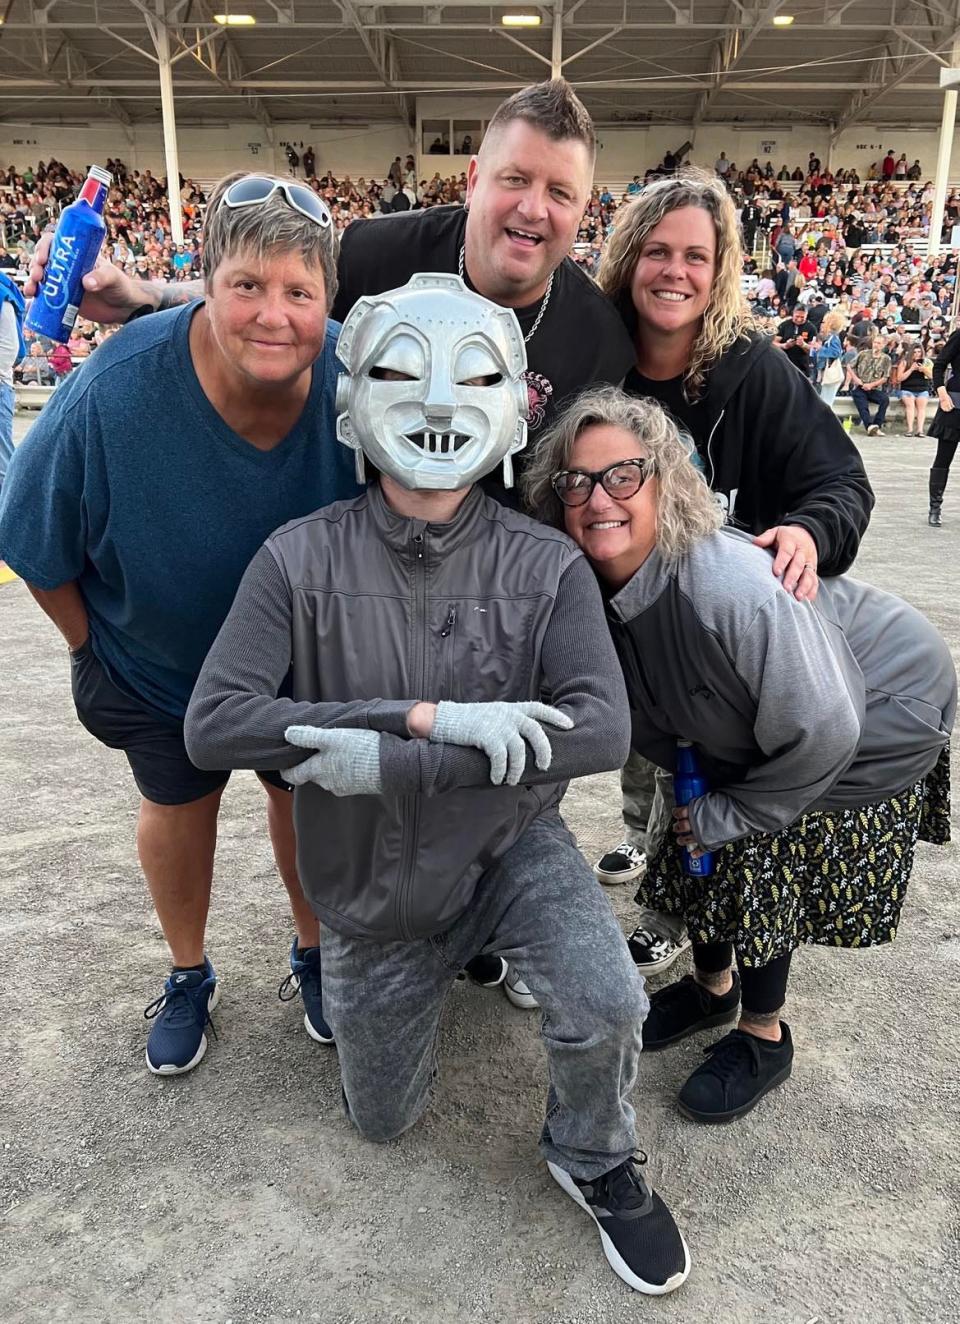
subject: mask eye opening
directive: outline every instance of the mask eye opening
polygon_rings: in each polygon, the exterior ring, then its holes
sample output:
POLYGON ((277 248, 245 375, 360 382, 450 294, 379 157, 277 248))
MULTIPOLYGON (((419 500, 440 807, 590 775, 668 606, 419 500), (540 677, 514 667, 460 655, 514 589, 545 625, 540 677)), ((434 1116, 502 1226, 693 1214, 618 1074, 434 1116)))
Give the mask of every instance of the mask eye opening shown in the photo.
POLYGON ((371 379, 390 382, 411 382, 419 379, 410 374, 405 373, 395 369, 378 365, 372 365, 366 374, 371 379))
POLYGON ((499 373, 493 373, 482 376, 472 377, 457 381, 456 385, 470 387, 483 388, 500 385, 504 380, 503 374, 499 373))

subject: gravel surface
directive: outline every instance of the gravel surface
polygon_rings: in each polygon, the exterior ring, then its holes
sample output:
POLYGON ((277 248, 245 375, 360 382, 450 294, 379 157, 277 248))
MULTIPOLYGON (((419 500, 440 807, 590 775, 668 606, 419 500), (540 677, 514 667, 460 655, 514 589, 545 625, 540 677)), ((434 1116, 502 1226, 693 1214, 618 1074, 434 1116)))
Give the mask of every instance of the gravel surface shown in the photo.
MULTIPOLYGON (((299 1005, 277 1001, 292 929, 266 837, 263 798, 252 775, 237 775, 225 797, 208 945, 225 990, 206 1060, 187 1077, 161 1081, 145 1071, 143 1007, 158 994, 167 956, 138 868, 134 844, 136 797, 122 758, 88 738, 72 716, 65 654, 19 582, 0 588, 0 936, 4 974, 0 1063, 0 1320, 26 1324, 321 1322, 325 1324, 586 1324, 637 1321, 677 1324, 955 1324, 960 1317, 957 977, 960 973, 959 849, 921 846, 898 943, 874 952, 803 951, 796 959, 787 1014, 798 1046, 793 1077, 733 1127, 701 1128, 679 1116, 674 1098, 709 1035, 643 1060, 635 1099, 649 1174, 684 1228, 694 1263, 688 1284, 669 1298, 635 1296, 606 1267, 592 1223, 556 1187, 536 1154, 546 1074, 536 1015, 512 1008, 501 994, 458 984, 448 1003, 441 1040, 442 1081, 426 1118, 401 1140, 374 1148, 341 1118, 336 1054, 305 1035, 299 1005)), ((857 572, 923 607, 960 651, 960 473, 947 493, 944 529, 928 530, 923 519, 931 444, 891 437, 863 443, 879 503, 857 572)), ((589 859, 619 840, 617 778, 605 775, 575 784, 564 809, 589 859)), ((628 887, 609 894, 626 929, 635 915, 628 887)))

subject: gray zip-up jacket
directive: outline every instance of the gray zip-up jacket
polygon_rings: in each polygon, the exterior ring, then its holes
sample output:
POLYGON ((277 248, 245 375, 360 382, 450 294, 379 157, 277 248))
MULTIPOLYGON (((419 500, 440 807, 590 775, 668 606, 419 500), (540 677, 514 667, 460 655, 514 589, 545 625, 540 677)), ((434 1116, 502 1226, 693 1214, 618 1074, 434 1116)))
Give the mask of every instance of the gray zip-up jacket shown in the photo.
POLYGON ((296 789, 294 807, 301 882, 318 916, 335 931, 385 941, 423 937, 448 927, 469 904, 479 876, 503 855, 540 813, 559 804, 569 777, 621 767, 630 748, 626 694, 595 579, 581 553, 565 535, 502 506, 475 487, 450 523, 436 525, 395 515, 375 485, 360 498, 326 507, 275 532, 254 559, 197 681, 185 720, 186 749, 198 767, 266 770, 294 766, 310 753, 286 744, 283 732, 292 723, 379 731, 382 795, 337 798, 312 783, 296 789), (416 701, 518 701, 543 698, 574 721, 571 731, 547 730, 554 757, 549 771, 537 771, 531 754, 520 786, 491 786, 489 760, 480 750, 408 738, 406 716, 416 701), (278 697, 292 667, 292 698, 278 697))
POLYGON ((945 641, 921 613, 901 599, 845 576, 822 580, 815 604, 797 602, 771 573, 771 557, 742 532, 726 528, 700 541, 676 563, 667 564, 656 550, 627 585, 610 600, 608 614, 628 686, 634 748, 659 766, 674 769, 677 737, 690 740, 700 752, 713 790, 692 804, 689 820, 699 844, 708 850, 751 833, 775 833, 808 810, 868 805, 908 788, 932 769, 952 730, 957 700, 957 675, 945 641))

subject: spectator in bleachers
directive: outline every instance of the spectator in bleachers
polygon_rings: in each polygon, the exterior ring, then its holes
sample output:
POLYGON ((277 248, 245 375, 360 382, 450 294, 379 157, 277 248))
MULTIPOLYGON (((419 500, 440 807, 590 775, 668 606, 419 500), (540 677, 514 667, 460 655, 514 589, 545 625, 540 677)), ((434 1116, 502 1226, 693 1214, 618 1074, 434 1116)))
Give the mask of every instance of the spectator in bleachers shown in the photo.
POLYGON ((16 372, 16 379, 24 383, 45 386, 53 386, 55 381, 53 373, 49 365, 45 348, 41 342, 35 340, 30 343, 26 358, 18 366, 16 372))
POLYGON ((820 346, 816 356, 818 387, 821 398, 825 403, 832 407, 845 378, 843 359, 844 348, 841 336, 845 326, 845 317, 841 312, 833 311, 826 313, 820 326, 820 346))
POLYGON ((48 360, 50 368, 54 376, 55 384, 59 384, 73 371, 73 360, 68 345, 56 341, 48 352, 48 360))
POLYGON ((869 347, 860 351, 852 367, 851 377, 853 386, 852 395, 861 423, 868 436, 884 436, 883 426, 890 400, 888 386, 892 369, 892 361, 889 354, 885 352, 885 339, 880 335, 874 334, 869 347), (869 409, 870 404, 876 405, 876 415, 871 421, 869 409))
POLYGON ((910 343, 896 365, 892 383, 899 392, 904 408, 907 437, 919 437, 923 435, 926 407, 931 393, 933 365, 920 344, 910 343))

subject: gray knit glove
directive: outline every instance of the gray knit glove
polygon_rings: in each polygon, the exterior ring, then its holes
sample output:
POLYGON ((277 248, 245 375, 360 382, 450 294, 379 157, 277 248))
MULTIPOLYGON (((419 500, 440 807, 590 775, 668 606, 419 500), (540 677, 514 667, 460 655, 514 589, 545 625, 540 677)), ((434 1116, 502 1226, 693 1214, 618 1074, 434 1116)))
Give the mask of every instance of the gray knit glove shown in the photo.
POLYGON ((574 724, 571 718, 553 707, 535 701, 459 703, 443 701, 439 703, 429 737, 431 741, 478 747, 490 758, 490 780, 495 785, 516 785, 523 775, 527 755, 525 739, 533 750, 537 767, 541 770, 549 769, 552 758, 552 750, 542 724, 549 724, 564 730, 570 730, 574 724))
POLYGON ((289 726, 284 733, 287 742, 298 747, 317 750, 315 754, 296 766, 280 772, 284 779, 294 786, 313 782, 336 796, 377 795, 382 791, 380 764, 380 735, 376 732, 352 729, 320 728, 309 726, 289 726))

